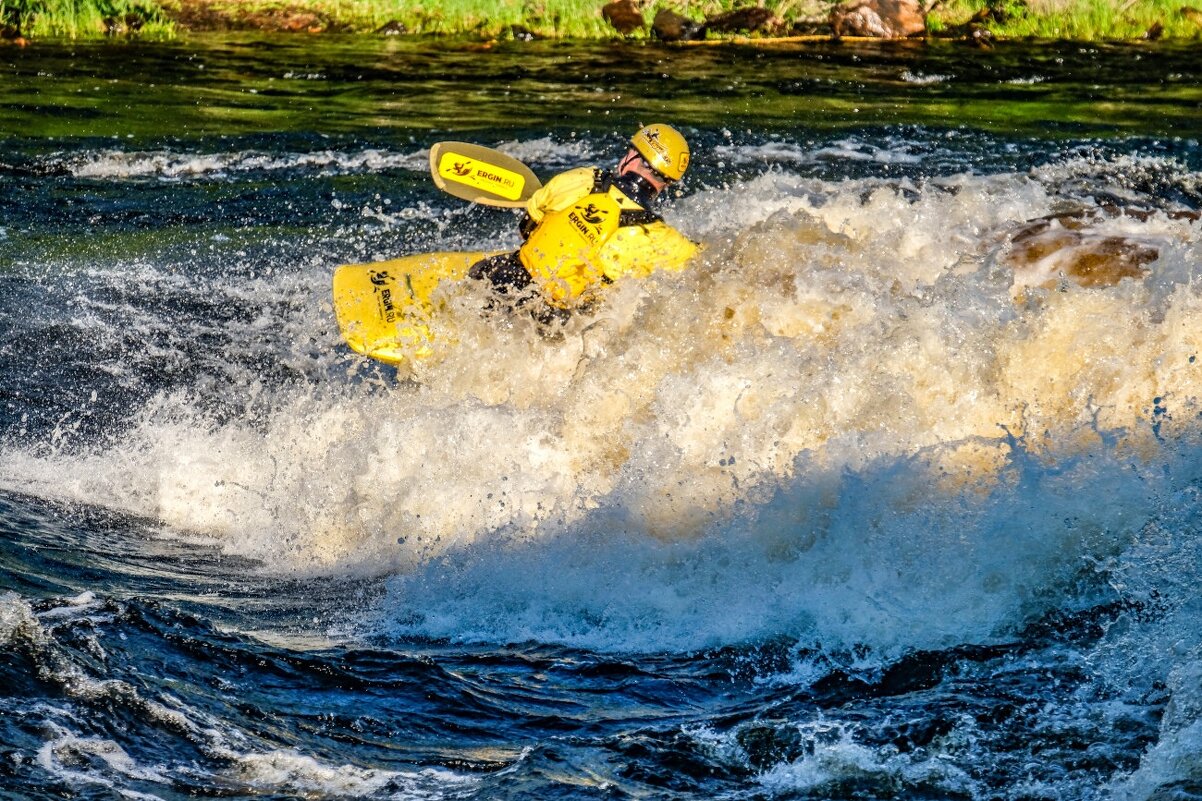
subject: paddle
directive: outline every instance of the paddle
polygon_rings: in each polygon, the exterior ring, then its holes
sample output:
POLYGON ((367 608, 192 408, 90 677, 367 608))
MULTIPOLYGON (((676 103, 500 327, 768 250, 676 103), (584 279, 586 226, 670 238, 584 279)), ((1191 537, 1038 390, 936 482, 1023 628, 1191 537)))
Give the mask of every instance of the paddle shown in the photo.
POLYGON ((430 165, 432 178, 438 188, 456 197, 472 202, 496 207, 519 208, 541 187, 540 181, 528 167, 516 159, 493 149, 468 143, 451 141, 435 143, 430 152, 430 165))

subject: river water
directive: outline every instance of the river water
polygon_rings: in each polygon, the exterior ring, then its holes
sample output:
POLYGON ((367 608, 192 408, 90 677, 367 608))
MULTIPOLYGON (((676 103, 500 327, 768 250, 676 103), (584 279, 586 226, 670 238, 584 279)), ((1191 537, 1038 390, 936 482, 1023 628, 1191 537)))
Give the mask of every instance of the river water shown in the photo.
POLYGON ((1189 799, 1202 797, 1202 231, 1202 65, 1196 47, 1025 45, 978 51, 953 45, 714 47, 231 37, 166 44, 53 45, 0 49, 0 795, 17 798, 1189 799), (402 374, 348 352, 333 323, 328 284, 334 266, 423 251, 509 247, 518 241, 512 212, 468 207, 430 185, 425 154, 434 141, 460 138, 504 149, 546 176, 577 165, 613 163, 635 125, 674 122, 694 144, 694 167, 665 215, 706 249, 689 271, 614 285, 601 306, 546 337, 526 317, 481 316, 482 287, 449 289, 446 313, 459 338, 439 359, 402 374))

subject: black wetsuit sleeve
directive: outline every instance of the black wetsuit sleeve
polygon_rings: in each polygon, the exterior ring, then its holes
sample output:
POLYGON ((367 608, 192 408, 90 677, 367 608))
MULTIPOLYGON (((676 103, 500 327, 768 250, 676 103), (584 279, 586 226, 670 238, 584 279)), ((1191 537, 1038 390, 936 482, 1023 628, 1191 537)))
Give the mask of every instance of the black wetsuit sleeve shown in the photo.
POLYGON ((519 226, 519 232, 523 241, 527 240, 537 226, 537 224, 532 218, 528 212, 525 212, 519 226))
POLYGON ((516 252, 503 254, 484 259, 472 265, 468 274, 470 278, 478 280, 488 280, 492 285, 503 293, 508 294, 511 290, 515 293, 520 292, 530 285, 532 281, 530 273, 526 270, 516 252))

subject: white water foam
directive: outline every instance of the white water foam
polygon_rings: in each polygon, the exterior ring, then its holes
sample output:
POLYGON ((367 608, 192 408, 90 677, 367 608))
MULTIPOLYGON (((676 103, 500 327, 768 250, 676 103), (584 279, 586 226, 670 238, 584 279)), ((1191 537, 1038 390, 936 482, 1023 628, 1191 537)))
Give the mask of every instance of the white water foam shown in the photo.
POLYGON ((945 74, 941 74, 914 72, 907 70, 902 72, 901 79, 905 82, 920 85, 928 85, 944 83, 951 80, 951 76, 945 74))
POLYGON ((428 152, 423 150, 411 153, 401 153, 370 149, 358 152, 317 151, 308 153, 275 154, 252 151, 217 153, 185 153, 165 150, 155 151, 104 150, 85 155, 74 155, 61 161, 64 168, 75 177, 102 180, 124 180, 154 178, 165 180, 175 180, 201 177, 220 178, 233 174, 252 172, 313 172, 321 174, 339 174, 373 172, 398 169, 419 172, 428 171, 428 152))
POLYGON ((550 169, 555 168, 560 169, 595 163, 601 156, 590 141, 583 139, 562 139, 546 137, 529 140, 512 140, 498 144, 498 149, 524 163, 550 169))
MULTIPOLYGON (((4 485, 125 509, 212 537, 228 551, 260 558, 270 570, 401 572, 392 595, 407 630, 473 638, 533 636, 606 648, 699 647, 784 633, 904 649, 987 637, 1040 611, 1043 588, 1071 582, 1086 557, 1113 553, 1150 512, 1142 497, 1157 488, 1155 437, 1190 431, 1199 385, 1199 298, 1188 276, 1199 250, 1199 223, 1158 216, 1122 223, 1163 248, 1151 281, 1039 294, 1025 305, 1014 302, 1006 239, 1015 221, 1049 214, 1061 202, 1036 175, 955 176, 919 185, 865 180, 829 182, 772 172, 731 188, 702 191, 676 204, 670 219, 708 244, 708 252, 691 271, 616 285, 599 315, 572 320, 561 339, 540 339, 529 320, 482 319, 483 289, 468 285, 449 292, 447 318, 458 336, 439 362, 418 365, 419 385, 395 384, 374 391, 346 380, 272 388, 233 373, 228 389, 207 383, 165 395, 130 416, 128 432, 109 448, 70 447, 45 457, 9 447, 0 457, 4 485), (196 411, 207 394, 253 395, 261 412, 244 420, 196 411), (943 617, 937 602, 947 587, 958 613, 943 617)), ((360 362, 338 349, 321 294, 316 289, 294 325, 298 350, 320 342, 329 375, 360 362)))
MULTIPOLYGON (((883 785, 896 791, 972 798, 981 797, 982 786, 951 762, 924 752, 899 754, 893 749, 876 749, 859 743, 849 725, 818 719, 793 726, 804 755, 794 760, 782 762, 758 773, 757 781, 769 794, 786 796, 798 793, 838 797, 846 794, 846 788, 864 780, 883 785)), ((718 734, 706 728, 685 731, 705 750, 726 762, 743 767, 747 766, 749 758, 737 739, 737 733, 718 734)))
POLYGON ((847 162, 910 165, 922 164, 928 156, 918 151, 911 142, 898 138, 879 143, 864 140, 853 135, 836 141, 804 142, 785 139, 771 140, 754 146, 735 142, 732 136, 728 141, 713 148, 713 153, 723 165, 761 168, 765 165, 778 165, 785 168, 800 165, 814 165, 847 162))
MULTIPOLYGON (((127 180, 146 179, 177 180, 199 178, 218 179, 249 172, 314 173, 322 175, 366 173, 397 170, 425 173, 429 168, 429 151, 425 149, 408 152, 373 149, 349 152, 319 150, 310 152, 270 153, 251 150, 229 152, 195 153, 166 150, 131 151, 118 149, 108 149, 65 157, 49 157, 48 164, 59 166, 74 177, 101 180, 127 180)), ((531 140, 512 140, 499 143, 497 149, 522 161, 549 170, 590 163, 598 157, 595 148, 584 139, 557 139, 543 137, 531 140)))

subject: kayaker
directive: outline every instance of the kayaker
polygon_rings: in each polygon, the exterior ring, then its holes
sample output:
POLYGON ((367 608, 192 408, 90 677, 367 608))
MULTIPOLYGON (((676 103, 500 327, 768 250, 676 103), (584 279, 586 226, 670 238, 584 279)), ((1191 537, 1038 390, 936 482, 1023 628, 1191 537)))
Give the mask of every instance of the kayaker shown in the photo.
POLYGON ((596 300, 599 288, 626 276, 643 277, 658 269, 681 270, 697 251, 698 246, 666 223, 651 207, 666 187, 680 180, 688 169, 690 150, 685 138, 672 126, 660 123, 643 127, 631 138, 631 148, 612 171, 584 166, 556 175, 529 199, 520 229, 524 242, 517 251, 487 258, 471 266, 469 277, 489 281, 502 294, 522 295, 518 302, 539 296, 549 307, 549 317, 561 317, 568 311, 587 305, 596 300))

